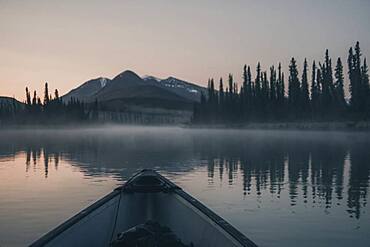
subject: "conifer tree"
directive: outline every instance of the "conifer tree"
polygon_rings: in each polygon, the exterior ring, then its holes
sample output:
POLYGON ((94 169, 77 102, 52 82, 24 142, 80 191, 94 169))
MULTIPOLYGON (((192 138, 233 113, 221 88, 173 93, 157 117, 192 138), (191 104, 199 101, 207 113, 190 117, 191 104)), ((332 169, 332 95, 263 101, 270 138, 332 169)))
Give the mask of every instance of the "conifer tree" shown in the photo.
POLYGON ((344 83, 343 66, 340 58, 338 57, 336 66, 335 71, 335 85, 334 83, 335 89, 335 103, 337 110, 342 111, 344 110, 346 104, 344 94, 344 83))
POLYGON ((59 93, 57 89, 55 89, 55 94, 54 92, 55 98, 55 100, 59 101, 59 93))
POLYGON ((267 102, 268 102, 269 94, 269 90, 267 77, 267 73, 265 70, 262 74, 262 86, 261 90, 263 106, 264 108, 267 102))
POLYGON ((358 41, 355 46, 355 50, 353 53, 353 49, 352 47, 350 48, 347 63, 348 61, 348 71, 350 80, 351 102, 351 109, 354 114, 357 115, 361 114, 362 109, 360 109, 364 106, 364 102, 366 99, 364 91, 363 93, 363 88, 361 68, 361 50, 358 41))
POLYGON ((26 87, 26 103, 29 107, 31 104, 31 98, 30 93, 28 89, 28 87, 26 87))
POLYGON ((247 90, 248 88, 247 92, 248 92, 247 96, 249 100, 250 105, 251 104, 253 95, 253 91, 252 78, 250 66, 248 66, 247 71, 247 90))
POLYGON ((282 103, 284 103, 285 99, 285 85, 284 72, 282 72, 282 76, 281 87, 281 91, 282 103))
POLYGON ((261 69, 260 62, 258 62, 256 71, 255 88, 255 95, 257 102, 257 104, 260 103, 261 95, 261 69))
POLYGON ((278 71, 277 88, 277 99, 280 105, 283 101, 284 97, 284 85, 282 76, 281 63, 279 63, 278 67, 278 71))
MULTIPOLYGON (((248 80, 247 67, 248 66, 244 65, 243 70, 243 85, 242 83, 244 101, 245 101, 246 97, 245 99, 245 96, 248 95, 248 80)), ((244 103, 245 105, 245 102, 244 103)))
POLYGON ((44 94, 44 102, 43 102, 45 106, 47 106, 50 100, 49 97, 48 87, 48 83, 46 81, 45 85, 44 94))
POLYGON ((276 101, 277 97, 277 92, 276 94, 277 89, 276 76, 276 71, 273 65, 272 67, 271 65, 270 70, 270 97, 271 103, 274 103, 276 101))
POLYGON ((305 58, 304 63, 302 75, 302 81, 301 94, 301 98, 303 114, 306 116, 309 114, 310 104, 309 92, 308 85, 307 66, 308 68, 307 61, 305 58))
POLYGON ((221 76, 219 83, 219 95, 220 93, 219 98, 219 104, 222 105, 224 104, 224 93, 223 80, 221 76))
POLYGON ((319 106, 319 94, 320 96, 318 81, 319 83, 318 78, 321 77, 320 73, 322 72, 318 71, 317 72, 316 64, 314 60, 312 66, 311 86, 311 103, 312 107, 313 115, 316 115, 317 112, 316 112, 319 106), (316 72, 318 73, 316 77, 316 72))
POLYGON ((228 79, 228 85, 229 83, 228 92, 228 96, 227 101, 228 113, 230 119, 235 109, 234 108, 234 83, 232 74, 229 74, 228 79))
POLYGON ((332 73, 331 58, 330 60, 328 49, 327 49, 325 53, 325 60, 323 65, 321 65, 322 79, 321 84, 322 82, 322 99, 321 97, 322 103, 322 110, 327 114, 325 115, 332 114, 333 106, 333 102, 334 86, 332 73))
POLYGON ((362 109, 361 109, 364 114, 364 117, 369 118, 370 116, 370 89, 369 80, 368 67, 366 58, 365 57, 361 71, 362 88, 363 94, 363 105, 362 109))
POLYGON ((35 89, 32 101, 32 105, 35 106, 36 106, 37 102, 37 94, 35 89))
POLYGON ((288 99, 290 110, 293 115, 293 117, 297 117, 297 114, 301 111, 297 108, 299 107, 300 97, 300 83, 298 77, 298 72, 296 62, 297 61, 293 58, 292 57, 289 67, 289 79, 288 84, 289 82, 288 95, 288 99))
POLYGON ((354 58, 353 49, 352 46, 349 50, 349 53, 347 61, 348 65, 348 72, 350 83, 350 90, 351 96, 350 101, 352 110, 354 109, 357 104, 358 97, 357 96, 357 91, 358 93, 357 86, 357 82, 355 79, 355 71, 354 58))

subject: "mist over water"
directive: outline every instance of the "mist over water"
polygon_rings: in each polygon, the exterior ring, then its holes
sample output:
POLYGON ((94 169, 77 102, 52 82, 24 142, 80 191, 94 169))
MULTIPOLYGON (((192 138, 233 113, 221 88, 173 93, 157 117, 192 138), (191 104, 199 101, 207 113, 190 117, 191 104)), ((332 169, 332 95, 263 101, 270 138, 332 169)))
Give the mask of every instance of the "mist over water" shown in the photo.
POLYGON ((367 203, 369 194, 370 170, 369 134, 357 132, 334 132, 235 130, 215 130, 154 127, 124 127, 110 126, 103 128, 77 129, 62 129, 4 130, 0 132, 0 246, 24 246, 123 183, 133 174, 143 168, 156 169, 229 221, 247 236, 261 246, 367 246, 370 241, 370 208, 367 203))

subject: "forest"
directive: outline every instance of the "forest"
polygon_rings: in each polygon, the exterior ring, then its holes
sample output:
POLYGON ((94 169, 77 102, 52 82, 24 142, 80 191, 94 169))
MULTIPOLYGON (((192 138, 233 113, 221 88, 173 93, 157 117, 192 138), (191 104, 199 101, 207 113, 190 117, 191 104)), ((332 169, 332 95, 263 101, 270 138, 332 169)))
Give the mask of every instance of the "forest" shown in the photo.
MULTIPOLYGON (((217 90, 213 77, 208 80, 208 89, 206 94, 202 94, 199 103, 194 103, 191 124, 225 124, 229 125, 245 123, 304 122, 323 122, 368 121, 370 117, 370 87, 367 61, 362 56, 359 41, 348 52, 347 65, 348 83, 345 83, 344 63, 341 58, 337 58, 334 65, 327 49, 325 53, 324 61, 320 62, 313 61, 311 65, 304 59, 302 72, 299 73, 296 58, 291 58, 287 77, 284 73, 280 62, 277 67, 271 66, 268 71, 262 69, 261 64, 257 64, 255 76, 253 78, 250 66, 244 65, 243 70, 243 78, 240 88, 235 81, 232 74, 228 74, 227 83, 220 77, 217 90), (348 97, 345 92, 348 85, 348 97)), ((54 90, 54 96, 49 92, 48 83, 45 83, 43 99, 38 96, 36 90, 31 97, 31 92, 26 87, 26 99, 23 104, 14 99, 5 101, 0 99, 0 125, 13 124, 56 124, 96 122, 108 121, 120 123, 145 124, 171 123, 166 115, 166 121, 153 122, 153 116, 145 120, 141 112, 118 112, 108 111, 102 112, 99 102, 85 103, 71 97, 66 103, 59 95, 58 90, 54 90)))
POLYGON ((338 121, 361 121, 368 120, 370 116, 370 93, 368 69, 366 58, 362 59, 359 41, 349 49, 347 61, 349 84, 349 97, 345 97, 345 85, 344 66, 341 58, 337 58, 334 70, 332 59, 326 49, 324 61, 320 62, 313 61, 309 71, 308 61, 304 59, 302 72, 300 76, 294 56, 290 61, 287 88, 285 83, 286 77, 279 62, 277 68, 270 66, 269 72, 262 70, 260 63, 257 64, 255 76, 253 80, 250 66, 245 65, 243 69, 243 81, 240 89, 234 80, 233 75, 229 74, 227 84, 220 78, 217 91, 213 77, 208 80, 208 95, 202 95, 200 103, 194 106, 193 123, 198 124, 238 123, 253 122, 290 122, 299 121, 303 122, 338 121))
POLYGON ((78 123, 87 121, 92 113, 91 110, 86 107, 84 103, 72 98, 68 102, 64 103, 60 97, 57 88, 54 93, 54 98, 50 93, 49 95, 48 83, 45 83, 44 96, 42 101, 35 90, 32 97, 28 88, 26 86, 26 99, 24 103, 20 103, 13 98, 10 102, 6 102, 0 103, 0 124, 4 125, 9 124, 64 124, 68 122, 74 123, 78 123))

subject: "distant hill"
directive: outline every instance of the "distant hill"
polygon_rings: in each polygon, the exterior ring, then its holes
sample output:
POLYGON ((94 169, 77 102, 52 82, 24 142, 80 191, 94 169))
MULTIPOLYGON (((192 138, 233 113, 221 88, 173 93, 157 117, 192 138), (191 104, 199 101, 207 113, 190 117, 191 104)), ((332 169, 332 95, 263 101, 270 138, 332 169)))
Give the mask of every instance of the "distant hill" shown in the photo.
POLYGON ((0 96, 0 106, 6 106, 13 107, 18 108, 16 109, 22 108, 26 105, 25 104, 19 101, 14 98, 5 96, 0 96))
POLYGON ((194 102, 199 102, 201 93, 206 93, 207 90, 203 87, 172 77, 168 77, 167 79, 161 79, 151 76, 140 77, 132 71, 127 70, 118 75, 111 80, 107 78, 99 78, 90 80, 84 83, 63 96, 63 100, 67 101, 73 97, 85 102, 92 102, 96 99, 101 102, 115 100, 140 103, 140 101, 147 102, 172 101, 186 104, 194 102))
POLYGON ((78 99, 84 102, 88 105, 93 106, 95 101, 98 100, 98 118, 102 121, 114 121, 119 122, 148 124, 146 123, 164 124, 185 123, 190 121, 192 114, 193 104, 200 101, 202 93, 207 94, 206 88, 172 77, 165 79, 161 79, 151 76, 145 76, 142 78, 132 71, 127 70, 110 79, 101 77, 87 81, 78 87, 72 90, 62 97, 63 101, 66 102, 73 98, 78 99))
POLYGON ((90 104, 96 100, 107 110, 117 110, 121 111, 126 109, 130 105, 155 108, 186 110, 191 110, 193 102, 199 102, 201 93, 206 93, 206 88, 172 77, 165 79, 159 79, 152 76, 146 76, 142 78, 132 71, 127 70, 121 73, 112 79, 104 78, 99 78, 87 81, 77 88, 72 90, 62 97, 65 102, 73 97, 90 104))
POLYGON ((146 81, 150 81, 154 84, 160 87, 170 91, 178 95, 187 99, 196 102, 200 102, 200 98, 202 91, 205 95, 207 92, 206 88, 200 86, 195 84, 178 79, 173 77, 169 77, 166 79, 159 79, 151 76, 147 76, 143 78, 146 81))
POLYGON ((70 92, 63 96, 63 100, 67 101, 71 98, 75 98, 85 102, 91 100, 93 95, 94 95, 100 90, 106 86, 106 84, 110 82, 110 79, 101 77, 99 78, 93 79, 88 81, 84 83, 78 87, 70 91, 70 92))

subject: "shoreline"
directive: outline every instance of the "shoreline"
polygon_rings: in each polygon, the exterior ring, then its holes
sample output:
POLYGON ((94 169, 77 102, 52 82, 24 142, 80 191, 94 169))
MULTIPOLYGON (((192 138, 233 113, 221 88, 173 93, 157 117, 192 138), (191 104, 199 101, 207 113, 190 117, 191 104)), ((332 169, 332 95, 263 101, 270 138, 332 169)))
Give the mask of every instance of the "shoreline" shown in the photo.
POLYGON ((63 129, 104 128, 129 127, 177 127, 187 129, 209 129, 230 130, 234 129, 239 130, 293 130, 310 131, 314 130, 321 131, 357 131, 370 132, 370 121, 345 121, 341 122, 270 122, 230 124, 195 124, 189 123, 169 125, 152 125, 128 124, 106 123, 99 123, 67 124, 61 125, 63 124, 25 125, 0 125, 0 130, 6 130, 49 129, 63 129))
POLYGON ((360 121, 356 122, 352 121, 344 121, 342 122, 268 122, 252 123, 230 124, 212 124, 208 125, 202 124, 191 124, 187 126, 188 128, 201 129, 228 129, 251 130, 295 130, 310 131, 314 130, 321 131, 361 131, 370 132, 370 121, 360 121))

